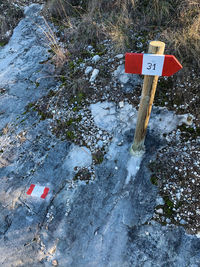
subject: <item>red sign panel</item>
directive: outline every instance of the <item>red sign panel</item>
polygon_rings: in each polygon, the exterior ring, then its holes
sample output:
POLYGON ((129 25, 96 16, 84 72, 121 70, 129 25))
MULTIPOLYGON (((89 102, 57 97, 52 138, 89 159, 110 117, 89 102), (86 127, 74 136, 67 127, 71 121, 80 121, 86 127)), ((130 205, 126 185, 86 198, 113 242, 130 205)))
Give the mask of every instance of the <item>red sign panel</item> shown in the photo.
POLYGON ((172 55, 147 54, 133 53, 126 53, 125 58, 125 72, 127 73, 138 74, 158 76, 170 76, 172 75, 181 69, 182 69, 182 66, 176 58, 172 55))

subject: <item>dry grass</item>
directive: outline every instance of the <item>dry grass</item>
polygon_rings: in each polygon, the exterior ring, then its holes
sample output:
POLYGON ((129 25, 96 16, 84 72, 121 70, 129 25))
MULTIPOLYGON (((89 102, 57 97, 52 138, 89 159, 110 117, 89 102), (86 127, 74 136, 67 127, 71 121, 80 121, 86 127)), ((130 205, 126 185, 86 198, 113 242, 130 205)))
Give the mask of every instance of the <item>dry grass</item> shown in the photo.
POLYGON ((151 20, 155 23, 160 26, 163 22, 166 22, 166 18, 170 15, 170 11, 172 10, 172 6, 170 3, 170 1, 162 0, 152 0, 154 1, 149 1, 149 3, 147 7, 147 12, 146 19, 150 24, 150 20, 151 20))
POLYGON ((200 5, 199 1, 194 1, 189 0, 185 1, 182 1, 182 5, 178 7, 179 13, 179 25, 175 27, 169 27, 161 33, 164 39, 182 60, 183 62, 191 64, 200 66, 200 59, 199 61, 200 53, 200 5))
POLYGON ((199 67, 200 65, 200 58, 199 60, 200 52, 200 14, 198 17, 194 19, 193 23, 187 27, 179 30, 167 30, 163 32, 163 35, 166 40, 169 44, 175 50, 178 55, 184 62, 189 63, 189 62, 198 64, 199 67))
MULTIPOLYGON (((143 35, 143 30, 146 36, 143 36, 145 40, 157 38, 166 42, 166 47, 179 57, 186 63, 199 65, 200 47, 199 41, 200 37, 199 29, 200 25, 200 5, 199 0, 154 0, 150 1, 146 0, 118 0, 114 1, 100 0, 87 0, 83 1, 69 0, 53 0, 48 2, 49 11, 59 24, 67 28, 73 29, 72 33, 73 37, 73 46, 80 48, 86 44, 94 44, 106 36, 112 39, 116 45, 116 49, 122 52, 128 49, 135 49, 134 44, 137 42, 132 35, 133 31, 136 36, 143 35)), ((68 34, 65 38, 69 38, 68 34)))
POLYGON ((39 25, 37 23, 37 25, 42 31, 46 38, 47 42, 48 45, 50 50, 53 51, 54 55, 52 59, 56 67, 59 68, 63 66, 67 60, 69 54, 67 49, 63 47, 61 47, 58 41, 56 36, 53 31, 44 17, 43 17, 45 24, 46 28, 45 29, 39 25))

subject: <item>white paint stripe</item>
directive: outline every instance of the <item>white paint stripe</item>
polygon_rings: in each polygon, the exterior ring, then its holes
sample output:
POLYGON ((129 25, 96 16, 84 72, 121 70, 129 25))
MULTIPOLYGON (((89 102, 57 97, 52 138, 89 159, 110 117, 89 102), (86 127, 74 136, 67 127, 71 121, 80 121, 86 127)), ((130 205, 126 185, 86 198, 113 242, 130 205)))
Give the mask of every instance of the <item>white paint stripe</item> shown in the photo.
POLYGON ((34 188, 32 193, 31 196, 40 197, 41 197, 42 193, 43 194, 45 187, 44 186, 40 186, 36 185, 34 188))
POLYGON ((165 55, 160 55, 148 54, 144 54, 143 57, 142 74, 145 75, 156 75, 160 76, 162 75, 164 62, 165 55))

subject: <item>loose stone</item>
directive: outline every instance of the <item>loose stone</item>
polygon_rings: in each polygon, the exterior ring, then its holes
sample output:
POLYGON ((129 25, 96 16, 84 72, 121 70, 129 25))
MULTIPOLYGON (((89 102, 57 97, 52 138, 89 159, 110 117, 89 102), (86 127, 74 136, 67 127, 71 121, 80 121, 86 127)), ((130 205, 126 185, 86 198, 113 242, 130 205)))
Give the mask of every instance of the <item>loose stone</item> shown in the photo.
POLYGON ((99 70, 98 69, 94 69, 92 73, 92 75, 90 79, 90 81, 91 83, 95 81, 99 73, 99 70))

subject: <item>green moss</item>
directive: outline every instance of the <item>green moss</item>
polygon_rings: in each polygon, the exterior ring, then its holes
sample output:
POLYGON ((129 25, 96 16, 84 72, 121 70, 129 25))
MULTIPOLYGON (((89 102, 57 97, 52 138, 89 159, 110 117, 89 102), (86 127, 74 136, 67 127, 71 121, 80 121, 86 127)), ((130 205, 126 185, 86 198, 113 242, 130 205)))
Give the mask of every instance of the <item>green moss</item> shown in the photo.
POLYGON ((200 127, 198 127, 197 126, 196 131, 197 136, 200 136, 200 127))
POLYGON ((178 127, 178 130, 179 128, 181 132, 185 132, 194 133, 195 131, 195 129, 186 125, 187 124, 184 124, 178 127))
POLYGON ((165 204, 163 208, 165 215, 165 216, 171 218, 174 213, 173 209, 174 207, 174 203, 170 200, 168 196, 164 196, 163 198, 165 202, 165 204))
POLYGON ((195 139, 200 136, 200 127, 193 128, 193 127, 188 126, 184 124, 182 125, 177 128, 181 131, 181 135, 184 139, 186 141, 190 139, 196 140, 195 139))
POLYGON ((50 113, 46 112, 45 108, 44 111, 40 109, 36 106, 36 107, 33 108, 33 110, 37 112, 40 117, 40 120, 44 120, 48 118, 53 118, 53 115, 50 113))
POLYGON ((25 119, 23 119, 18 123, 22 123, 28 118, 23 118, 25 119))
POLYGON ((107 50, 103 44, 96 44, 94 47, 96 51, 96 53, 94 54, 101 56, 106 54, 107 50))
POLYGON ((40 116, 40 120, 45 120, 47 118, 47 114, 41 111, 38 111, 38 115, 40 116))
POLYGON ((62 75, 61 74, 60 80, 61 78, 62 83, 65 83, 66 81, 66 77, 62 75))
POLYGON ((85 94, 81 92, 80 91, 77 95, 76 100, 78 104, 82 104, 81 103, 84 99, 85 98, 85 94))
POLYGON ((52 90, 50 90, 48 94, 48 97, 52 97, 56 95, 56 92, 52 90))
POLYGON ((2 47, 6 45, 8 43, 5 41, 1 41, 0 43, 0 47, 2 47))
POLYGON ((80 56, 84 59, 85 58, 90 58, 94 56, 95 54, 87 50, 83 50, 80 52, 80 56))
POLYGON ((70 71, 74 71, 75 67, 75 63, 73 61, 69 61, 68 64, 70 71))
POLYGON ((73 131, 68 130, 66 133, 66 135, 67 139, 72 140, 76 139, 75 138, 75 135, 73 131))
POLYGON ((168 207, 173 208, 174 206, 173 202, 168 199, 166 202, 166 204, 168 207))
POLYGON ((92 157, 96 165, 97 164, 101 164, 102 163, 104 159, 104 155, 102 151, 98 150, 100 151, 96 151, 98 152, 92 154, 92 157))
POLYGON ((156 186, 158 186, 158 178, 154 175, 152 175, 150 179, 151 183, 156 186))
POLYGON ((164 207, 164 210, 166 217, 170 217, 169 218, 173 215, 173 211, 172 208, 170 208, 164 207))
POLYGON ((83 63, 84 62, 83 58, 79 58, 76 63, 79 64, 83 63))
POLYGON ((69 102, 71 102, 69 103, 77 106, 75 107, 77 107, 82 104, 83 101, 85 100, 86 94, 82 93, 84 92, 79 92, 78 94, 71 98, 69 102))
POLYGON ((36 87, 39 87, 39 82, 37 82, 35 83, 36 87))
POLYGON ((80 115, 76 118, 71 118, 66 122, 66 126, 69 127, 74 124, 75 125, 81 121, 82 120, 82 116, 80 115))
POLYGON ((59 26, 60 25, 60 21, 56 18, 53 16, 51 16, 51 20, 54 24, 55 26, 59 26))
POLYGON ((66 123, 66 126, 69 126, 67 127, 71 126, 74 121, 71 117, 66 123))
POLYGON ((82 120, 82 116, 80 114, 76 120, 78 122, 80 122, 82 120))
POLYGON ((35 103, 31 102, 27 104, 25 108, 25 112, 22 114, 25 115, 28 111, 29 113, 30 109, 34 107, 35 103))

